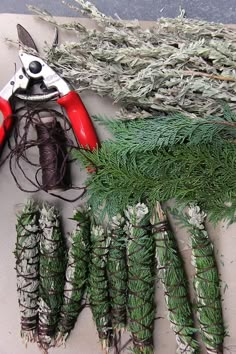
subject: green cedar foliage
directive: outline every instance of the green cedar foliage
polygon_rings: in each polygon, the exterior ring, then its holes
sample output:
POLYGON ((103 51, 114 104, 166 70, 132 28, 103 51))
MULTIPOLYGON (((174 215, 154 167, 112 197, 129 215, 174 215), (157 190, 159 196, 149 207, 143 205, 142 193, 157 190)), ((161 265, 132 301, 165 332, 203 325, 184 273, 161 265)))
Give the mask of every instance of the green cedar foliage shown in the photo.
POLYGON ((148 129, 145 121, 133 121, 129 123, 108 122, 108 126, 115 136, 115 141, 105 141, 99 150, 93 152, 85 151, 79 151, 74 154, 87 166, 95 165, 96 172, 88 177, 88 192, 90 205, 97 211, 103 204, 103 212, 112 216, 125 209, 127 205, 136 203, 143 199, 155 204, 156 200, 165 201, 175 197, 178 202, 185 204, 195 202, 207 212, 210 219, 215 222, 222 219, 227 219, 232 222, 235 218, 236 204, 236 148, 234 136, 235 115, 226 110, 224 119, 211 117, 212 123, 194 121, 183 116, 172 116, 161 119, 154 119, 152 128, 148 129), (180 117, 179 129, 175 128, 180 117), (162 133, 162 139, 159 133, 159 128, 162 133), (144 135, 146 140, 141 140, 144 135), (159 138, 155 140, 156 134, 159 138))

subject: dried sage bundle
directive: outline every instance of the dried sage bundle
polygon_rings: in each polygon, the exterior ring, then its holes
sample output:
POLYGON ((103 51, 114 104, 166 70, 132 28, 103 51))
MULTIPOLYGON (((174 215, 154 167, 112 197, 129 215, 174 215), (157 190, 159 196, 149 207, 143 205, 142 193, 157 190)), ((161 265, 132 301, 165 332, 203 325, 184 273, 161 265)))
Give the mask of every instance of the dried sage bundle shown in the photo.
MULTIPOLYGON (((110 96, 114 102, 119 102, 124 110, 122 115, 126 118, 133 118, 149 116, 158 112, 181 112, 192 117, 205 117, 211 114, 222 114, 221 100, 228 102, 231 108, 235 110, 236 78, 236 60, 235 56, 236 46, 235 30, 228 28, 224 25, 182 18, 168 19, 161 19, 149 29, 143 28, 137 21, 127 22, 113 19, 102 14, 90 2, 82 0, 75 0, 80 7, 74 7, 76 11, 81 9, 98 23, 99 30, 87 29, 77 21, 69 25, 63 25, 75 33, 79 33, 78 42, 72 40, 46 53, 48 62, 65 78, 72 82, 79 91, 90 89, 102 96, 110 96)), ((56 20, 37 9, 31 8, 45 20, 51 22, 55 27, 56 20)))
POLYGON ((183 262, 178 250, 174 235, 169 228, 167 219, 161 207, 160 203, 157 203, 155 209, 153 209, 152 221, 153 228, 152 228, 156 244, 156 253, 158 273, 165 290, 165 299, 168 311, 168 317, 172 328, 176 336, 176 341, 178 345, 178 353, 182 354, 187 353, 198 353, 199 351, 198 345, 194 337, 195 331, 192 310, 190 300, 189 300, 187 279, 184 268, 183 262))
POLYGON ((15 252, 16 263, 17 285, 18 300, 21 316, 21 336, 25 344, 35 341, 37 335, 38 315, 39 278, 39 242, 40 236, 38 222, 38 208, 34 202, 28 201, 21 212, 17 216, 17 223, 16 227, 17 237, 15 252))
POLYGON ((89 253, 90 249, 89 241, 90 233, 90 219, 88 210, 76 210, 73 219, 77 224, 76 228, 70 236, 71 240, 71 244, 68 253, 66 276, 66 280, 64 288, 64 296, 63 305, 61 309, 60 320, 58 326, 58 332, 56 340, 58 346, 65 343, 65 341, 68 337, 76 322, 77 318, 83 307, 81 302, 83 297, 88 276, 89 253))
POLYGON ((110 243, 109 247, 107 267, 108 275, 108 282, 110 299, 111 305, 112 325, 114 329, 118 330, 126 328, 127 314, 127 272, 126 249, 126 239, 124 229, 125 219, 120 213, 118 215, 112 218, 110 225, 110 243))
POLYGON ((155 312, 154 296, 155 292, 155 255, 154 240, 151 234, 146 229, 150 216, 148 208, 145 204, 138 203, 137 205, 128 207, 125 213, 127 220, 126 229, 128 240, 127 245, 128 267, 128 328, 132 334, 133 344, 133 352, 139 354, 137 353, 154 354, 153 343, 153 336, 155 312))
POLYGON ((98 335, 101 342, 102 348, 107 354, 111 343, 111 328, 110 305, 109 294, 108 290, 107 267, 107 258, 108 254, 109 240, 103 227, 99 225, 92 224, 91 231, 91 248, 89 269, 88 290, 90 304, 94 320, 96 324, 98 335))
POLYGON ((61 229, 58 211, 52 206, 45 204, 41 210, 40 214, 39 223, 41 229, 40 252, 40 282, 39 315, 38 338, 38 343, 41 349, 47 354, 48 349, 55 344, 54 339, 55 334, 61 308, 63 301, 63 295, 65 271, 65 245, 61 229))
POLYGON ((197 297, 197 312, 199 320, 202 339, 206 347, 208 354, 223 354, 223 343, 225 334, 225 330, 223 321, 220 288, 220 282, 212 243, 204 226, 204 221, 207 215, 196 205, 190 205, 187 211, 187 215, 188 229, 191 235, 190 239, 192 250, 192 261, 196 271, 194 279, 194 286, 197 297))

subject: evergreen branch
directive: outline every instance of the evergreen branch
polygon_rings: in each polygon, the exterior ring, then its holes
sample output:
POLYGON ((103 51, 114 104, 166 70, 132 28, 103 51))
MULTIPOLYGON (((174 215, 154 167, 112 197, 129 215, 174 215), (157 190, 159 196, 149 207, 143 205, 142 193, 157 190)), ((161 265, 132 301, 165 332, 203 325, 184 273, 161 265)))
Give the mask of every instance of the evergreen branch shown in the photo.
POLYGON ((197 297, 197 310, 202 338, 207 350, 208 354, 223 354, 223 343, 225 332, 223 321, 220 288, 220 282, 215 257, 214 258, 213 244, 209 238, 204 226, 204 221, 206 214, 202 212, 198 206, 191 205, 188 209, 186 217, 186 221, 189 223, 188 229, 191 235, 190 239, 192 250, 192 258, 196 271, 194 279, 194 286, 197 297))
POLYGON ((215 141, 211 144, 185 145, 187 144, 174 145, 168 148, 144 152, 138 150, 132 153, 126 153, 121 142, 105 142, 99 150, 93 153, 84 151, 83 160, 86 166, 86 154, 89 159, 89 164, 94 163, 97 172, 88 178, 88 193, 91 206, 96 210, 103 204, 106 211, 110 216, 115 215, 125 209, 129 203, 136 203, 145 198, 154 204, 157 199, 163 201, 175 198, 180 202, 186 204, 196 202, 208 213, 210 220, 215 222, 224 219, 231 221, 235 221, 236 201, 236 168, 236 145, 229 142, 219 143, 215 141))
POLYGON ((61 308, 63 301, 64 278, 65 266, 65 246, 63 237, 60 226, 59 215, 57 211, 54 207, 45 204, 41 210, 39 221, 40 228, 42 233, 40 243, 40 287, 39 310, 39 316, 38 339, 40 348, 47 353, 49 347, 54 346, 54 336, 56 331, 56 327, 58 322, 61 308))
POLYGON ((181 258, 173 232, 169 228, 167 219, 159 203, 157 203, 153 210, 151 221, 153 226, 152 229, 156 243, 156 253, 158 273, 165 290, 165 299, 168 311, 168 317, 172 328, 176 336, 176 341, 178 345, 178 353, 199 353, 199 348, 194 336, 196 330, 194 327, 192 308, 189 298, 187 277, 185 272, 183 262, 181 258))
POLYGON ((98 335, 102 345, 102 348, 107 354, 109 349, 111 341, 111 328, 110 307, 110 303, 108 290, 107 271, 107 257, 108 253, 109 241, 102 226, 92 224, 91 231, 91 249, 89 269, 88 290, 89 297, 91 309, 93 314, 93 317, 97 327, 98 335))
POLYGON ((129 329, 132 334, 134 348, 133 352, 137 354, 140 353, 153 354, 153 337, 155 310, 154 298, 155 288, 155 262, 154 239, 148 233, 146 229, 149 222, 149 211, 146 205, 139 203, 133 207, 129 206, 125 212, 127 220, 126 229, 128 240, 127 250, 128 258, 128 309, 129 329))
POLYGON ((16 228, 17 236, 15 252, 16 263, 17 285, 18 300, 21 316, 21 336, 26 344, 29 342, 34 342, 36 338, 38 321, 38 307, 39 285, 39 242, 40 236, 38 222, 38 208, 32 201, 28 201, 21 213, 17 215, 17 223, 16 228))
POLYGON ((64 296, 63 305, 61 309, 60 320, 58 326, 58 332, 56 340, 58 346, 64 343, 67 339, 76 322, 77 318, 83 307, 81 303, 85 288, 88 275, 89 253, 90 219, 87 210, 76 210, 73 219, 77 224, 76 228, 70 236, 71 238, 71 245, 69 249, 66 273, 66 280, 64 288, 64 296))
POLYGON ((123 152, 129 153, 136 152, 146 152, 178 144, 197 145, 202 143, 207 144, 217 140, 219 144, 225 140, 229 140, 233 141, 236 137, 236 114, 229 110, 227 106, 225 106, 224 115, 223 117, 217 117, 211 116, 206 118, 196 119, 192 119, 181 114, 175 114, 165 117, 161 116, 157 117, 151 117, 144 120, 134 120, 125 122, 118 120, 111 120, 100 117, 96 117, 94 118, 109 128, 115 139, 123 148, 123 152))
POLYGON ((108 282, 110 294, 111 309, 112 319, 112 325, 114 329, 118 330, 126 328, 127 318, 127 313, 126 309, 127 305, 127 273, 126 250, 126 242, 124 228, 125 219, 119 214, 117 216, 112 218, 110 225, 110 243, 108 255, 107 269, 108 273, 108 282))

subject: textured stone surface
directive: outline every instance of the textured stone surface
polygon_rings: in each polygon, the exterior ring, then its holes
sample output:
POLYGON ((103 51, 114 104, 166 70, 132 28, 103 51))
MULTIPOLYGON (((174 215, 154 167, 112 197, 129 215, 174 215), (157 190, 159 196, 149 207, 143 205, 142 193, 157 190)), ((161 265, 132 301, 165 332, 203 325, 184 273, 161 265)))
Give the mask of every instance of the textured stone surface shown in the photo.
MULTIPOLYGON (((113 16, 117 14, 124 19, 131 19, 154 20, 161 17, 174 17, 178 15, 180 6, 186 10, 186 13, 189 18, 196 18, 210 21, 228 23, 236 23, 236 0, 226 0, 228 1, 217 0, 164 0, 91 0, 100 10, 109 15, 113 16)), ((0 12, 5 13, 28 13, 26 6, 26 4, 36 5, 41 8, 46 9, 54 15, 63 16, 75 16, 76 13, 61 3, 61 0, 19 0, 0 0, 0 12)), ((75 0, 67 0, 67 2, 76 5, 75 0)))

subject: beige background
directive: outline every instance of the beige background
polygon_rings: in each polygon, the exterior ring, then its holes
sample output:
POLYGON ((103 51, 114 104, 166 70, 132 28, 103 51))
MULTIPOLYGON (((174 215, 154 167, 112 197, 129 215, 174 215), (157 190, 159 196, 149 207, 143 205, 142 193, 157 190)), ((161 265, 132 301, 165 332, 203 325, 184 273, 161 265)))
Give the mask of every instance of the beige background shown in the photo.
MULTIPOLYGON (((16 286, 16 278, 14 268, 14 258, 13 254, 16 236, 15 231, 15 213, 29 196, 19 191, 14 183, 9 171, 9 167, 6 163, 0 170, 0 223, 1 227, 0 238, 0 354, 22 354, 27 352, 22 342, 19 334, 20 328, 20 319, 17 301, 16 286)), ((236 304, 235 300, 236 288, 236 226, 231 226, 227 229, 225 225, 220 225, 215 229, 209 228, 211 236, 214 242, 221 276, 223 280, 223 305, 224 317, 229 335, 225 341, 225 353, 236 353, 236 304)), ((21 15, 0 15, 0 88, 15 74, 15 64, 20 65, 17 54, 17 48, 5 42, 5 37, 16 40, 16 24, 20 23, 27 28, 35 39, 38 47, 42 47, 45 40, 50 42, 53 38, 53 30, 49 25, 43 24, 31 16, 21 15)), ((81 315, 67 343, 66 348, 52 349, 50 353, 87 354, 101 354, 96 331, 91 316, 90 310, 86 309, 81 315)), ((175 338, 166 319, 158 319, 155 326, 155 354, 174 354, 176 350, 175 338)), ((90 114, 105 114, 112 117, 117 110, 108 99, 102 99, 90 93, 81 95, 90 114)), ((73 205, 50 198, 44 193, 39 193, 34 197, 40 200, 49 199, 59 207, 61 211, 66 231, 70 230, 72 226, 66 219, 72 215, 73 206, 78 206, 78 202, 73 205)), ((192 271, 186 233, 181 230, 176 230, 179 245, 187 264, 187 270, 191 277, 192 271)), ((166 309, 163 302, 163 293, 161 285, 157 285, 157 317, 166 317, 166 309)), ((82 176, 75 165, 74 182, 81 183, 82 176)), ((40 353, 36 345, 29 345, 27 351, 31 354, 40 353)), ((95 26, 90 20, 81 20, 89 26, 95 26)), ((60 33, 60 40, 70 37, 64 33, 60 33)), ((105 134, 99 126, 98 130, 101 138, 105 134)))

